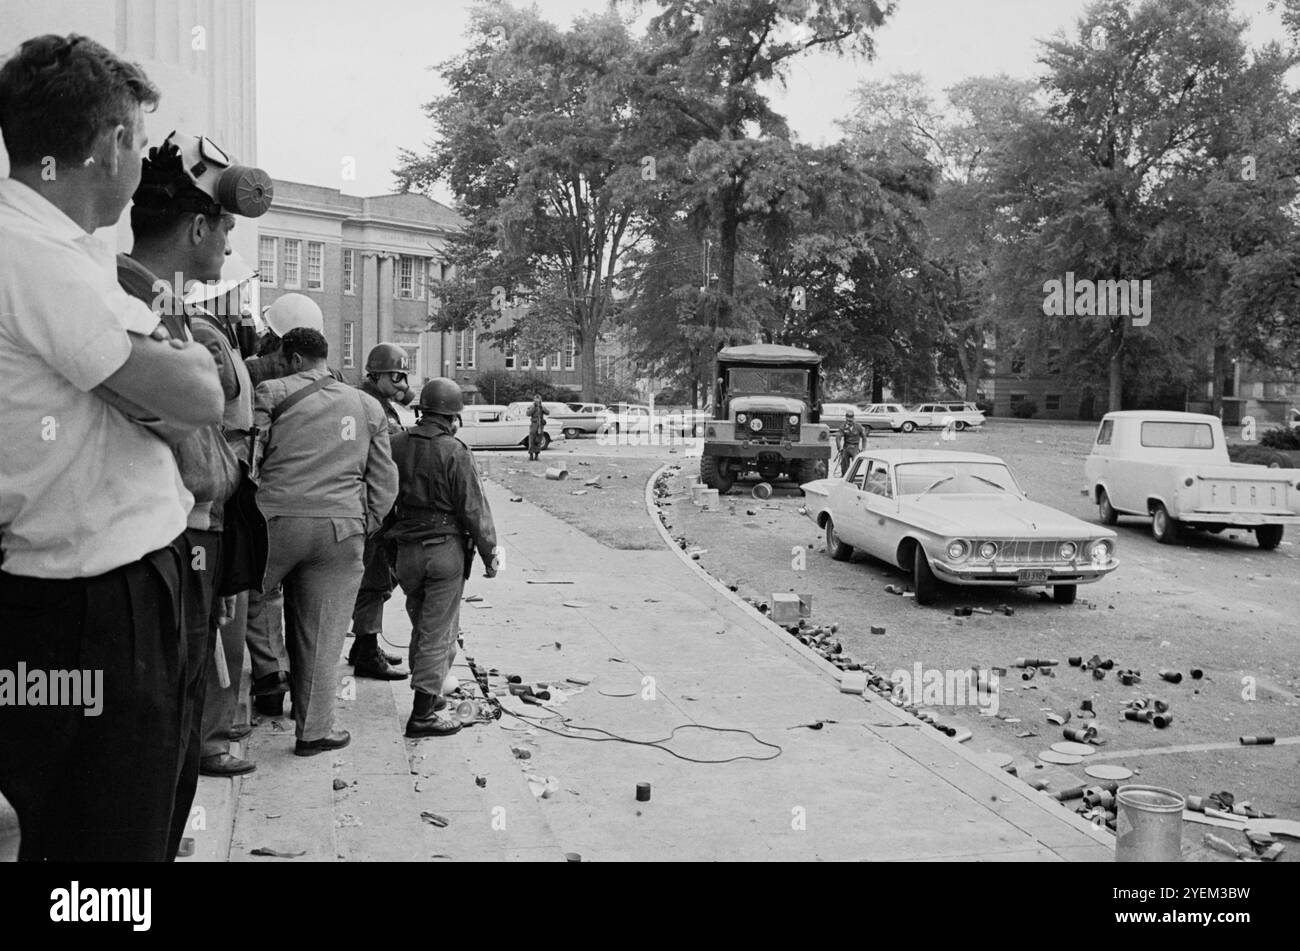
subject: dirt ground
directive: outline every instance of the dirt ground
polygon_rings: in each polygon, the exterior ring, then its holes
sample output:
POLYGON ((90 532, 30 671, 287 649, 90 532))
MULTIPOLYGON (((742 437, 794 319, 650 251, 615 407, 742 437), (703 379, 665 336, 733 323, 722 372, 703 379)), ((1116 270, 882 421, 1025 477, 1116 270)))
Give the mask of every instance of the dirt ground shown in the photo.
MULTIPOLYGON (((1195 537, 1178 547, 1155 544, 1147 520, 1123 519, 1118 527, 1118 570, 1094 585, 1081 586, 1075 605, 1057 606, 1039 589, 946 588, 936 606, 919 608, 912 599, 885 593, 886 585, 911 586, 905 572, 858 554, 849 564, 830 560, 820 531, 798 511, 803 501, 797 488, 783 488, 765 503, 751 499, 747 482, 736 485, 717 512, 705 512, 690 504, 688 488, 698 471, 698 460, 660 447, 605 447, 585 440, 560 442, 538 463, 528 464, 522 453, 493 454, 493 477, 602 541, 618 548, 660 545, 640 505, 646 479, 661 463, 684 467, 667 479, 664 509, 671 532, 701 551, 699 564, 743 595, 767 602, 774 592, 793 591, 812 595, 814 624, 838 623, 844 652, 888 677, 893 670, 1009 667, 1017 657, 1059 658, 1056 676, 1023 681, 1014 669, 1001 679, 995 716, 980 715, 976 706, 943 708, 945 720, 972 730, 971 748, 1013 758, 1021 777, 1049 779, 1051 789, 1087 781, 1082 769, 1091 761, 1123 765, 1135 771, 1132 781, 1204 796, 1222 790, 1286 818, 1300 818, 1300 743, 1240 747, 1238 736, 1256 734, 1300 739, 1300 628, 1294 613, 1300 594, 1300 537, 1287 537, 1276 552, 1260 552, 1250 534, 1195 537), (1092 700, 1101 741, 1097 755, 1076 766, 1038 766, 1037 754, 1063 738, 1062 727, 1047 723, 1048 712, 1071 713, 1077 726, 1081 700, 1092 700), (1129 697, 1157 697, 1168 702, 1175 719, 1168 729, 1122 720, 1121 708, 1129 697), (1111 671, 1100 681, 1066 663, 1069 656, 1095 654, 1142 673, 1142 683, 1125 688, 1111 671), (544 465, 566 459, 572 479, 553 483, 539 478, 544 465), (575 497, 590 468, 607 487, 575 497), (1177 686, 1157 678, 1161 667, 1184 673, 1177 686), (982 607, 996 612, 955 618, 953 608, 982 607), (1204 670, 1203 680, 1189 678, 1193 667, 1204 670), (1015 610, 1011 617, 996 611, 1004 603, 1015 610), (885 627, 884 636, 870 634, 872 625, 885 627)), ((896 446, 990 452, 1007 460, 1032 498, 1094 523, 1097 513, 1082 493, 1083 464, 1094 429, 1091 425, 993 420, 983 431, 961 433, 956 443, 941 443, 936 433, 870 437, 896 446)), ((1185 845, 1199 843, 1204 832, 1218 830, 1185 823, 1185 845)), ((1283 860, 1300 860, 1300 846, 1292 841, 1283 860)), ((1197 858, 1216 855, 1191 847, 1197 858)))

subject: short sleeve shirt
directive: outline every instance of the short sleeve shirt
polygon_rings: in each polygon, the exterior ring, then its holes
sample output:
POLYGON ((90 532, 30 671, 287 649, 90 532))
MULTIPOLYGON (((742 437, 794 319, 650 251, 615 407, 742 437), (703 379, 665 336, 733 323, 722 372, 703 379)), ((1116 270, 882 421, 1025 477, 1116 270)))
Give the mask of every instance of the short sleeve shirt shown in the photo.
POLYGON ((126 330, 149 334, 159 321, 148 305, 127 295, 118 284, 113 249, 86 232, 46 199, 14 179, 0 179, 0 428, 0 542, 3 546, 3 570, 9 574, 55 579, 97 576, 126 565, 171 542, 183 531, 194 497, 183 487, 171 449, 162 441, 90 392, 124 365, 132 349, 126 330))

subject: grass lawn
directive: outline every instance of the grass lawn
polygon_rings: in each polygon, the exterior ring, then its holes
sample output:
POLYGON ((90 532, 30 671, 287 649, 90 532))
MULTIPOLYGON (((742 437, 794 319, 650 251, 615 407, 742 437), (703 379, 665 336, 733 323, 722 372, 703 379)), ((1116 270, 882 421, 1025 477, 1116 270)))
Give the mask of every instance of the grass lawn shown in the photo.
POLYGON ((644 488, 647 481, 663 460, 653 457, 568 454, 531 463, 520 454, 476 453, 476 464, 485 476, 611 548, 636 550, 661 548, 662 543, 644 508, 644 488), (567 465, 570 474, 567 479, 556 481, 544 479, 546 467, 562 463, 567 465), (583 485, 598 478, 601 488, 583 485))

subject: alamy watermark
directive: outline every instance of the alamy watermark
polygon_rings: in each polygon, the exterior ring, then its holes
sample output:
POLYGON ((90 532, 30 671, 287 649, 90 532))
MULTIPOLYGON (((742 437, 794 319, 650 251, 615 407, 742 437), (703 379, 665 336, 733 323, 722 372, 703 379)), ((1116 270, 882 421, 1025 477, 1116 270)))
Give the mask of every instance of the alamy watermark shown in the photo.
POLYGON ((19 662, 15 671, 0 667, 0 706, 82 706, 86 717, 97 717, 103 712, 103 670, 59 670, 29 669, 24 662, 19 662))
POLYGON ((945 707, 975 706, 982 716, 995 716, 999 709, 998 675, 990 670, 925 668, 918 660, 911 670, 900 668, 893 671, 889 679, 893 685, 893 696, 906 705, 945 707))
POLYGON ((1139 327, 1149 326, 1151 319, 1152 292, 1150 280, 1132 281, 1076 279, 1073 272, 1067 272, 1064 280, 1050 279, 1043 284, 1044 299, 1042 307, 1046 316, 1069 316, 1132 317, 1132 326, 1139 327))

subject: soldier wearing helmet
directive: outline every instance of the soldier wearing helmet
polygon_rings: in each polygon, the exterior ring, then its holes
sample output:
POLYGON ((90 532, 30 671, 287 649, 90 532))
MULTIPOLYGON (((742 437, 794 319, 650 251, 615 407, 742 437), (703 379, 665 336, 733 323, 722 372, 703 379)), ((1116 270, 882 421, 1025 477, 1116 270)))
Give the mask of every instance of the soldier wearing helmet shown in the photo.
POLYGON ((410 643, 410 664, 415 701, 405 729, 407 737, 442 736, 458 732, 461 724, 437 715, 448 704, 442 690, 455 655, 461 598, 475 550, 484 561, 486 578, 496 576, 497 543, 492 515, 469 449, 455 435, 457 417, 464 405, 460 388, 452 379, 435 378, 424 385, 417 405, 422 415, 417 426, 394 437, 391 449, 400 474, 394 526, 385 534, 396 546, 396 570, 414 627, 410 643))
MULTIPOLYGON (((382 633, 383 608, 396 584, 392 569, 396 554, 394 546, 383 537, 384 529, 392 525, 391 513, 380 532, 367 539, 363 555, 363 575, 352 615, 353 645, 347 657, 357 677, 387 680, 406 679, 408 673, 394 668, 401 662, 400 656, 387 654, 379 647, 379 638, 382 633)), ((402 402, 409 389, 407 378, 410 361, 406 350, 395 343, 381 342, 370 351, 364 367, 366 377, 358 388, 378 401, 387 416, 390 439, 404 430, 400 420, 392 401, 402 402)))

